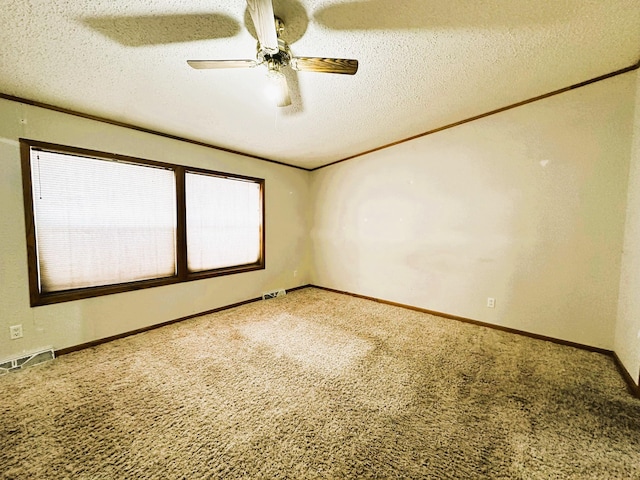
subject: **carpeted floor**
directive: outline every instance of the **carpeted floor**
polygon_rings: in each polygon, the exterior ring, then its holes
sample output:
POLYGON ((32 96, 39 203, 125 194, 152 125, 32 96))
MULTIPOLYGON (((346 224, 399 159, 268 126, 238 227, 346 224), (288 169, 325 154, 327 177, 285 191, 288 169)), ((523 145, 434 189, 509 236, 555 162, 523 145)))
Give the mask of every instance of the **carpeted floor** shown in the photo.
POLYGON ((640 478, 640 401, 629 394, 610 357, 316 289, 308 288, 283 297, 208 315, 64 356, 54 361, 0 377, 0 479, 87 479, 318 478, 551 479, 640 478))

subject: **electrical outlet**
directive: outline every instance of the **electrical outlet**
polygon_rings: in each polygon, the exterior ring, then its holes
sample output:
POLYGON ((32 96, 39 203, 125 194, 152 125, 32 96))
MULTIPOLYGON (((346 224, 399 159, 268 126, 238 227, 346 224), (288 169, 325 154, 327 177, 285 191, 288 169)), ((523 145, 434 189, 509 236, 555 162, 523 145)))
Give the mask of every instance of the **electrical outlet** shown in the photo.
POLYGON ((487 307, 490 308, 495 308, 495 298, 489 297, 487 299, 487 307))
POLYGON ((22 338, 23 334, 22 325, 21 324, 19 325, 9 326, 10 332, 10 337, 12 340, 22 338))
POLYGON ((295 269, 293 272, 293 277, 296 278, 298 273, 297 269, 296 271, 295 269))

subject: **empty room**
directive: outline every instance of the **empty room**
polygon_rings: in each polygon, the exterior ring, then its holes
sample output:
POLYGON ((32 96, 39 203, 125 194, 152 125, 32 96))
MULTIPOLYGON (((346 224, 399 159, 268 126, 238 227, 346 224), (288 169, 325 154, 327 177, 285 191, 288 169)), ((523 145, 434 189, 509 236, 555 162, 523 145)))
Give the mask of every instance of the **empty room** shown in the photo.
POLYGON ((400 478, 467 479, 474 478, 640 478, 640 3, 636 0, 566 1, 484 0, 205 0, 109 1, 9 1, 0 17, 0 479, 400 478))

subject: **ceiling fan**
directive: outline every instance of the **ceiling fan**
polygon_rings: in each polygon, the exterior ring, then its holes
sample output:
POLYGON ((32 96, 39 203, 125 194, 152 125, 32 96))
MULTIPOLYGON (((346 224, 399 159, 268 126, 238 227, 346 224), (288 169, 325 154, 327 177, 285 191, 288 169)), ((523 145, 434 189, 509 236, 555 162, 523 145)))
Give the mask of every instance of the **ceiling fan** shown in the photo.
POLYGON ((353 75, 358 71, 358 61, 351 59, 321 58, 315 57, 297 57, 293 56, 289 47, 281 35, 284 30, 284 24, 282 20, 274 15, 272 0, 247 0, 248 9, 255 28, 258 41, 256 60, 188 60, 187 62, 193 69, 252 68, 261 65, 267 66, 267 75, 273 90, 277 105, 283 107, 291 104, 288 85, 282 70, 288 68, 299 71, 353 75))

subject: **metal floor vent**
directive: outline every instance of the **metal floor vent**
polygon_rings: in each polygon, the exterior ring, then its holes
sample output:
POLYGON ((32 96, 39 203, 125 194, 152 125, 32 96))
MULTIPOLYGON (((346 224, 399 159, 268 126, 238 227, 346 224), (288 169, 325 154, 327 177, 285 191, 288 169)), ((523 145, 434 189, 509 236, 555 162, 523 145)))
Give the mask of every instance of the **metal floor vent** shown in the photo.
POLYGON ((52 360, 56 357, 52 348, 49 348, 44 350, 24 355, 17 358, 0 362, 0 375, 26 367, 35 365, 47 361, 52 360))
POLYGON ((286 294, 286 290, 284 289, 278 289, 280 290, 276 290, 268 292, 263 293, 262 298, 264 300, 279 297, 285 296, 286 294))

